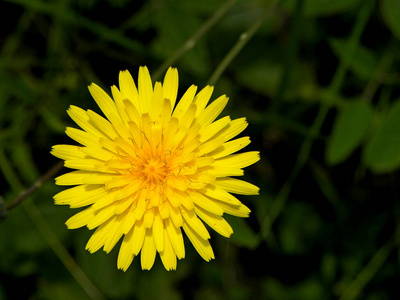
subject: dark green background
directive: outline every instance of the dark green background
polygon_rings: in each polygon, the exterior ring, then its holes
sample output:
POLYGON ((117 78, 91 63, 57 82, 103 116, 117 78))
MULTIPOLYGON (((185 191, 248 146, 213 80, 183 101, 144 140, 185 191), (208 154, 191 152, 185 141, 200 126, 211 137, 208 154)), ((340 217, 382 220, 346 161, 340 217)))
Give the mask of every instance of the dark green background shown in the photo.
POLYGON ((65 111, 72 104, 99 112, 86 87, 93 81, 109 92, 111 85, 118 84, 118 71, 128 69, 136 80, 139 66, 146 65, 154 79, 162 80, 168 64, 178 68, 180 77, 179 96, 193 83, 201 88, 210 83, 215 85, 214 98, 226 93, 231 99, 223 114, 236 118, 246 116, 250 124, 244 134, 251 137, 253 143, 246 149, 261 151, 261 161, 245 170, 245 179, 261 187, 260 196, 238 196, 253 211, 247 220, 227 216, 235 231, 230 240, 213 233, 211 241, 217 259, 204 263, 186 238, 186 258, 178 263, 178 271, 166 272, 158 257, 151 272, 140 270, 140 259, 136 258, 126 273, 117 270, 116 263, 119 245, 108 255, 101 251, 91 255, 83 249, 91 233, 88 229, 67 230, 63 222, 78 211, 53 204, 52 196, 62 189, 54 185, 53 179, 48 180, 15 208, 8 210, 0 224, 0 299, 87 299, 91 297, 116 299, 393 299, 399 284, 399 225, 400 109, 400 1, 396 0, 264 0, 207 0, 203 1, 173 0, 132 1, 122 0, 16 0, 0 2, 0 195, 3 202, 2 209, 41 178, 58 160, 49 154, 52 144, 73 143, 64 133, 65 126, 75 126, 65 111), (74 278, 78 269, 69 259, 69 254, 83 271, 84 276, 74 278))

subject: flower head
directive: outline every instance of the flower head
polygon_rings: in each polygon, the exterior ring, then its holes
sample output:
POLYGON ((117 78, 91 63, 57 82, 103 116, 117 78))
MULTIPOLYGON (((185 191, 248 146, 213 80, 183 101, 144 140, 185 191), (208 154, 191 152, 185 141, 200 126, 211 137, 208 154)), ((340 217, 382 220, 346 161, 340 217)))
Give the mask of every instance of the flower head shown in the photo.
POLYGON ((204 223, 226 238, 234 232, 223 217, 224 213, 246 218, 251 211, 232 194, 258 194, 258 187, 230 176, 243 176, 243 168, 259 160, 259 152, 234 153, 250 143, 249 137, 234 138, 248 126, 244 117, 232 121, 228 116, 215 120, 227 104, 228 98, 224 95, 208 104, 214 87, 208 86, 196 94, 197 87, 192 85, 177 103, 178 81, 178 69, 170 68, 166 73, 163 84, 157 82, 153 85, 147 67, 140 67, 138 79, 138 89, 129 71, 121 71, 119 77, 119 89, 115 86, 111 87, 113 99, 96 84, 89 85, 89 91, 104 114, 105 118, 90 110, 84 110, 75 106, 69 107, 68 114, 83 129, 67 128, 65 133, 82 146, 54 145, 51 154, 66 161, 64 166, 76 170, 55 178, 57 185, 74 186, 53 196, 56 204, 68 204, 72 208, 87 207, 66 221, 67 228, 72 229, 86 226, 90 229, 96 229, 85 247, 92 253, 102 248, 108 253, 123 236, 119 252, 117 266, 125 271, 140 251, 142 269, 152 269, 157 251, 166 270, 176 269, 177 259, 185 258, 185 252, 182 229, 202 258, 208 261, 215 257, 209 242, 210 236, 204 223))

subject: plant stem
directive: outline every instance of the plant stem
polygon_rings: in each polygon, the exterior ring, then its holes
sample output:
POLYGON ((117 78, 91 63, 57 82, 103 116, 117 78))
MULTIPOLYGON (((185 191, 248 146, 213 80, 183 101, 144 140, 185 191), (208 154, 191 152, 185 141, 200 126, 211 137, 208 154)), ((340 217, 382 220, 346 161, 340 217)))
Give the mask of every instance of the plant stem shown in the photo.
POLYGON ((356 299, 360 293, 367 284, 373 277, 386 260, 396 245, 396 241, 399 235, 399 226, 394 234, 387 243, 382 246, 375 254, 366 266, 360 272, 354 280, 343 293, 339 300, 349 300, 356 299))
POLYGON ((239 54, 242 49, 254 35, 263 23, 268 16, 273 12, 280 0, 274 0, 271 6, 266 9, 249 27, 247 30, 240 35, 238 40, 236 43, 227 54, 215 70, 208 81, 208 85, 215 85, 215 84, 225 70, 235 57, 239 54))
POLYGON ((51 178, 55 176, 54 175, 60 171, 63 166, 63 164, 61 161, 55 165, 44 175, 39 179, 32 185, 27 189, 24 191, 17 197, 13 200, 8 203, 7 204, 7 210, 11 210, 12 209, 21 203, 25 199, 37 190, 44 183, 51 178))
POLYGON ((308 135, 303 142, 300 149, 299 154, 291 174, 281 189, 271 206, 269 212, 265 218, 261 228, 262 236, 266 239, 275 221, 280 214, 289 196, 293 182, 297 177, 299 173, 306 163, 308 159, 315 138, 319 133, 323 123, 328 113, 330 108, 333 104, 335 99, 339 93, 351 60, 359 43, 360 38, 374 6, 374 0, 366 0, 363 4, 359 12, 349 40, 347 53, 350 53, 341 62, 328 89, 328 93, 321 103, 316 117, 311 127, 310 127, 308 135))
POLYGON ((171 66, 182 56, 196 45, 197 41, 215 25, 228 11, 238 0, 229 0, 220 7, 210 18, 206 20, 200 28, 181 46, 169 57, 165 60, 163 64, 156 70, 152 76, 155 80, 159 80, 162 73, 164 73, 167 68, 171 66))
MULTIPOLYGON (((34 203, 29 198, 28 201, 24 201, 22 204, 23 207, 54 252, 84 291, 93 299, 100 300, 106 299, 91 281, 75 261, 65 248, 46 222, 34 203)), ((15 193, 25 189, 7 157, 6 156, 2 148, 0 148, 0 169, 4 175, 7 181, 15 193)), ((54 166, 51 173, 55 173, 58 169, 54 166)), ((46 175, 50 176, 50 170, 46 175)), ((36 182, 40 182, 40 178, 39 180, 36 182)))

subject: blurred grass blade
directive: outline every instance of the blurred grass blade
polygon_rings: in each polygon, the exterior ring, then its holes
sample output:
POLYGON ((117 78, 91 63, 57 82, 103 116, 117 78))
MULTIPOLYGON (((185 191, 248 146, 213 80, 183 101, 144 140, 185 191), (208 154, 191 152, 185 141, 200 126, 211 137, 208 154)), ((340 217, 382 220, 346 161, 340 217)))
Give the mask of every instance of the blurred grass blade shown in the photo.
POLYGON ((14 1, 6 0, 12 3, 24 6, 25 8, 45 14, 50 15, 72 25, 80 26, 102 38, 103 40, 112 42, 136 53, 144 54, 146 50, 143 45, 133 40, 128 38, 122 33, 116 30, 110 28, 101 23, 95 22, 89 19, 75 13, 73 10, 66 8, 61 11, 57 8, 57 3, 48 2, 24 0, 12 0, 14 1))
POLYGON ((302 144, 300 149, 299 154, 290 176, 281 189, 273 203, 272 203, 268 214, 264 219, 264 223, 260 226, 262 227, 263 237, 267 237, 275 221, 280 214, 290 194, 293 182, 297 177, 300 171, 304 166, 308 160, 315 137, 318 135, 331 106, 339 93, 352 58, 359 44, 359 40, 372 11, 374 7, 374 0, 366 0, 357 15, 356 23, 355 23, 350 36, 348 46, 348 56, 342 59, 329 86, 326 96, 319 108, 317 115, 309 130, 309 134, 308 135, 302 144))
POLYGON ((212 28, 229 10, 238 0, 230 0, 223 4, 210 18, 206 20, 200 28, 180 47, 169 57, 165 60, 161 66, 156 70, 152 76, 154 80, 158 80, 164 72, 189 50, 193 48, 196 44, 198 40, 212 28))
POLYGON ((291 25, 291 36, 288 44, 286 48, 284 67, 283 73, 280 80, 275 97, 270 108, 271 111, 278 111, 278 108, 284 98, 287 83, 290 82, 290 76, 297 59, 300 41, 303 16, 304 4, 305 0, 297 0, 295 8, 294 15, 291 25))
POLYGON ((239 36, 239 40, 236 43, 227 54, 215 70, 208 81, 208 85, 214 86, 217 81, 225 70, 236 56, 239 54, 242 49, 253 36, 257 31, 263 23, 266 18, 273 12, 280 0, 274 0, 270 7, 265 10, 249 27, 246 31, 239 36))
MULTIPOLYGON (((52 230, 47 224, 45 220, 36 206, 29 198, 28 200, 23 202, 23 206, 33 222, 46 240, 55 253, 77 282, 92 299, 106 299, 97 288, 90 280, 64 247, 52 230)), ((0 149, 0 169, 14 192, 17 193, 25 189, 22 184, 18 176, 13 169, 10 162, 1 148, 0 149)))
POLYGON ((360 294, 364 288, 377 272, 387 259, 394 248, 395 244, 395 240, 398 239, 399 230, 397 229, 393 237, 377 251, 373 257, 370 261, 365 267, 358 275, 355 279, 344 292, 339 300, 350 300, 355 299, 360 296, 360 294))

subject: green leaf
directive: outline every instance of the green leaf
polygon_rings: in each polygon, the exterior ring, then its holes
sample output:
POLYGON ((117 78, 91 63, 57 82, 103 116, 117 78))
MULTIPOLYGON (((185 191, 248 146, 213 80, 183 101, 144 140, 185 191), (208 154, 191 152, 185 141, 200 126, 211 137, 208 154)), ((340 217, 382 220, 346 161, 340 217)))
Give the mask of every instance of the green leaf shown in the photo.
MULTIPOLYGON (((335 1, 329 0, 305 0, 303 11, 305 16, 317 17, 318 16, 331 15, 345 12, 355 7, 361 1, 357 0, 333 0, 335 1)), ((283 6, 292 12, 294 9, 297 0, 287 0, 283 2, 283 6)))
MULTIPOLYGON (((352 56, 350 62, 350 67, 351 71, 361 78, 366 80, 370 79, 374 72, 378 64, 378 60, 371 50, 365 47, 359 45, 352 56)), ((334 52, 339 59, 342 60, 348 55, 347 50, 347 41, 343 39, 330 39, 330 44, 334 52)))
POLYGON ((343 107, 335 121, 332 133, 328 141, 326 152, 326 160, 331 165, 335 165, 342 162, 349 157, 354 150, 359 146, 372 121, 373 113, 371 106, 367 104, 356 101, 358 102, 353 102, 343 107))
POLYGON ((399 39, 400 39, 400 1, 396 0, 382 0, 381 3, 381 12, 384 20, 388 28, 392 31, 393 35, 399 39))
POLYGON ((395 170, 400 167, 400 101, 398 100, 391 107, 388 114, 379 127, 374 135, 365 148, 364 161, 368 167, 370 167, 373 172, 380 173, 390 172, 395 170))

